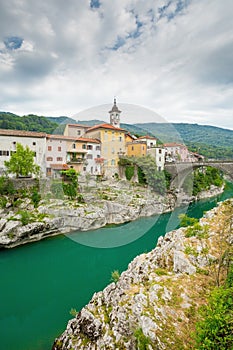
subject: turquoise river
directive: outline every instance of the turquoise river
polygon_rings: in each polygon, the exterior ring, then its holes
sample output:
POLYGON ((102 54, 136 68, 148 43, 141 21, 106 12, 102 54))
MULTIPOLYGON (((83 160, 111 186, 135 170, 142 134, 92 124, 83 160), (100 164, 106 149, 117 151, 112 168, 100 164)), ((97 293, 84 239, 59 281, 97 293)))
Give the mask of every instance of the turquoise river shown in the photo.
POLYGON ((0 306, 0 350, 50 350, 54 339, 65 329, 67 322, 71 317, 70 312, 71 308, 79 310, 89 301, 94 292, 102 290, 110 281, 112 271, 117 270, 122 271, 126 269, 129 262, 138 254, 149 251, 155 247, 158 237, 173 229, 177 228, 179 223, 178 215, 186 210, 188 215, 194 217, 201 217, 203 212, 216 206, 217 201, 233 197, 233 184, 228 184, 226 190, 221 196, 195 203, 186 208, 178 208, 171 213, 147 218, 142 218, 133 222, 115 227, 109 227, 83 233, 76 233, 69 235, 61 235, 45 239, 41 241, 17 247, 13 249, 0 251, 0 269, 1 273, 0 306), (124 237, 128 243, 121 246, 124 237), (137 238, 132 241, 132 235, 137 238))

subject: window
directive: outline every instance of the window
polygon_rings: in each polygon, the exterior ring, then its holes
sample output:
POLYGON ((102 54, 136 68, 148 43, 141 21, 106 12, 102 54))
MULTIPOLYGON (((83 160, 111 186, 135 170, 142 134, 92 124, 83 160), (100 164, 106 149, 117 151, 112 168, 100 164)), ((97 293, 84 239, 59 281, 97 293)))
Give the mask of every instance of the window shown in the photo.
POLYGON ((74 142, 72 145, 73 150, 74 149, 76 149, 76 144, 74 142))
POLYGON ((93 148, 93 146, 91 145, 87 145, 87 150, 92 150, 93 148))
POLYGON ((119 141, 122 142, 122 138, 123 137, 119 136, 119 141))
POLYGON ((36 152, 34 152, 34 157, 36 157, 36 152))
POLYGON ((112 154, 116 153, 115 152, 115 149, 113 147, 112 149, 112 154))
POLYGON ((64 159, 61 157, 57 157, 57 161, 62 161, 64 159))
POLYGON ((34 147, 36 144, 36 142, 31 143, 33 144, 34 147))
POLYGON ((52 151, 52 146, 48 146, 48 151, 52 151))
POLYGON ((86 171, 86 167, 83 167, 83 171, 86 171))
POLYGON ((49 161, 53 161, 53 157, 47 157, 47 159, 45 160, 49 161))
POLYGON ((9 156, 9 151, 7 150, 0 150, 0 156, 9 156))
POLYGON ((131 150, 132 148, 132 152, 134 150, 134 146, 132 146, 131 150))
POLYGON ((81 130, 77 130, 77 135, 81 136, 79 135, 81 135, 81 130))
POLYGON ((83 144, 82 147, 82 149, 86 149, 86 144, 83 144))
POLYGON ((160 148, 159 151, 160 155, 162 152, 162 150, 160 148))
POLYGON ((61 151, 61 146, 58 146, 58 151, 61 151))
POLYGON ((161 157, 159 157, 159 162, 161 162, 161 157))
POLYGON ((12 145, 16 145, 16 141, 11 142, 14 144, 12 145))
POLYGON ((100 150, 100 146, 98 146, 100 145, 96 146, 96 150, 100 150))
POLYGON ((100 158, 100 155, 97 155, 97 158, 100 158))
POLYGON ((93 155, 91 154, 87 154, 87 159, 93 159, 93 155))
POLYGON ((115 160, 113 159, 112 158, 111 163, 112 166, 115 165, 115 160))
POLYGON ((142 150, 144 150, 144 146, 142 146, 142 150))

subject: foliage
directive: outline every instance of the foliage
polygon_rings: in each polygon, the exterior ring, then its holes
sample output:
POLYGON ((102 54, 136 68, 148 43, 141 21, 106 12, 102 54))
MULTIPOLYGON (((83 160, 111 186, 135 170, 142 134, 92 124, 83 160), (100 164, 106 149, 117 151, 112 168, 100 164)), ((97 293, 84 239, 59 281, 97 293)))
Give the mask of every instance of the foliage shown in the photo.
POLYGON ((210 189, 210 186, 213 185, 219 187, 223 185, 224 181, 221 172, 217 169, 209 166, 207 167, 200 168, 195 170, 193 174, 189 175, 185 180, 183 186, 182 186, 185 192, 193 195, 196 196, 199 192, 210 189))
POLYGON ((5 196, 1 196, 0 199, 0 208, 4 209, 5 207, 6 209, 7 202, 7 198, 5 196))
POLYGON ((21 220, 22 225, 26 225, 30 223, 32 220, 32 214, 31 216, 30 212, 26 211, 20 211, 19 213, 21 217, 20 221, 21 220))
POLYGON ((4 163, 6 167, 8 172, 16 175, 17 179, 20 176, 28 176, 32 174, 36 174, 36 176, 39 172, 39 166, 34 163, 34 151, 30 150, 28 146, 24 147, 21 143, 17 143, 16 148, 16 152, 13 152, 9 161, 5 161, 4 163))
POLYGON ((191 226, 187 227, 185 235, 186 238, 196 236, 198 238, 207 238, 208 236, 208 225, 202 226, 201 226, 199 222, 195 223, 191 226))
POLYGON ((145 336, 142 330, 142 328, 137 328, 134 333, 134 337, 136 338, 137 349, 140 350, 145 350, 149 349, 149 345, 151 344, 151 341, 149 337, 145 336))
POLYGON ((77 317, 76 316, 78 313, 76 309, 75 308, 71 308, 70 313, 73 317, 77 317))
POLYGON ((184 214, 180 214, 179 216, 180 222, 180 226, 183 227, 193 226, 194 224, 198 222, 198 219, 197 218, 189 217, 188 215, 184 214))
POLYGON ((34 208, 37 208, 41 199, 41 196, 39 192, 35 189, 34 190, 31 196, 32 203, 33 201, 34 208))
POLYGON ((212 350, 217 349, 222 350, 229 349, 233 349, 233 282, 233 266, 232 264, 226 281, 223 286, 217 287, 213 290, 209 298, 207 306, 203 306, 200 312, 201 320, 196 324, 195 345, 195 349, 202 350, 212 350))
POLYGON ((4 176, 0 176, 0 195, 12 195, 15 191, 13 183, 8 177, 4 176))
POLYGON ((130 181, 134 174, 134 166, 130 165, 127 165, 125 168, 125 175, 127 180, 130 181))
POLYGON ((76 198, 78 191, 77 193, 78 181, 78 176, 79 174, 75 169, 71 168, 70 169, 62 171, 62 173, 67 181, 69 182, 67 183, 63 182, 63 188, 64 194, 68 196, 71 200, 72 199, 76 198))
POLYGON ((64 198, 64 194, 62 182, 58 182, 56 181, 52 183, 50 187, 50 190, 54 197, 58 199, 62 199, 64 198))
POLYGON ((164 194, 166 190, 166 182, 164 174, 164 172, 160 171, 160 173, 157 169, 157 166, 155 161, 149 154, 148 156, 136 158, 136 163, 138 167, 140 167, 142 172, 143 172, 146 183, 150 186, 157 192, 160 194, 164 194))
POLYGON ((20 116, 10 113, 0 112, 0 128, 4 129, 21 130, 32 131, 49 133, 53 133, 56 128, 58 127, 58 123, 52 121, 45 117, 31 114, 29 115, 20 117, 20 116))
POLYGON ((114 270, 111 274, 111 281, 115 282, 116 283, 117 283, 120 277, 120 273, 119 270, 114 270))
POLYGON ((199 153, 203 155, 207 158, 216 159, 233 159, 233 131, 212 126, 194 124, 182 123, 175 123, 171 124, 165 123, 141 123, 134 125, 145 130, 160 139, 164 143, 168 142, 172 142, 185 143, 189 149, 191 151, 199 153))

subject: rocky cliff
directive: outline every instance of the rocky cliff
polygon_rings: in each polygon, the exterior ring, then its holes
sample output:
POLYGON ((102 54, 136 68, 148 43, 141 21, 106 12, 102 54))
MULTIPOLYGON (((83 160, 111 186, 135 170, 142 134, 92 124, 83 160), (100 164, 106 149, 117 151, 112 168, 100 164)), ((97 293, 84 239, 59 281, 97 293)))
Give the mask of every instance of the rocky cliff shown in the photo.
POLYGON ((0 210, 0 248, 7 248, 28 242, 42 239, 44 237, 62 233, 67 233, 78 230, 84 231, 99 228, 109 224, 119 224, 131 221, 143 216, 150 216, 156 214, 160 214, 172 210, 175 206, 176 199, 174 195, 168 194, 165 196, 161 196, 146 188, 138 186, 133 186, 128 183, 123 181, 121 184, 114 182, 110 186, 105 184, 105 186, 89 189, 83 193, 83 201, 65 199, 43 198, 40 202, 39 207, 35 209, 29 199, 21 200, 18 206, 14 207, 7 203, 6 208, 0 210))
MULTIPOLYGON (((119 224, 135 220, 140 217, 144 217, 167 212, 172 210, 177 206, 191 201, 197 199, 183 194, 179 194, 179 199, 175 194, 169 193, 164 196, 159 195, 148 188, 131 184, 127 181, 113 181, 96 187, 90 188, 82 192, 83 201, 51 198, 44 197, 36 210, 29 199, 24 199, 20 200, 18 206, 14 206, 7 203, 5 208, 0 210, 0 248, 9 248, 29 242, 36 241, 48 236, 80 230, 83 231, 95 229, 102 227, 108 224, 119 224)), ((223 191, 223 188, 219 189, 215 188, 205 193, 205 197, 209 197, 217 194, 223 191)))
POLYGON ((69 322, 65 331, 54 343, 53 350, 83 350, 116 349, 120 350, 147 349, 192 349, 192 343, 191 333, 194 329, 199 306, 206 302, 207 295, 213 286, 220 282, 226 271, 226 253, 233 242, 232 230, 233 218, 233 200, 228 200, 207 213, 198 223, 191 227, 183 228, 167 233, 164 237, 160 237, 156 248, 150 252, 136 257, 129 265, 127 270, 122 273, 118 281, 107 286, 103 291, 94 294, 90 302, 69 322))

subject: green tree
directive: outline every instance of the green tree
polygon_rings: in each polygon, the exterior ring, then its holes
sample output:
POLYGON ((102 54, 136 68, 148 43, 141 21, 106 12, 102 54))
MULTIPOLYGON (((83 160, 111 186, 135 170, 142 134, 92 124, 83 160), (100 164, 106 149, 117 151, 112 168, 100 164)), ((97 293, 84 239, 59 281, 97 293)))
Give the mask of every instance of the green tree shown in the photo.
POLYGON ((72 199, 76 198, 78 191, 78 176, 79 174, 75 169, 71 168, 70 169, 62 171, 62 173, 67 181, 67 183, 63 183, 63 188, 65 196, 66 195, 71 199, 72 199))
POLYGON ((8 172, 9 173, 15 174, 17 178, 20 176, 28 176, 34 174, 38 175, 40 170, 39 166, 34 163, 34 151, 30 150, 28 146, 24 147, 21 143, 17 143, 16 148, 16 152, 12 153, 10 160, 4 162, 8 172))

